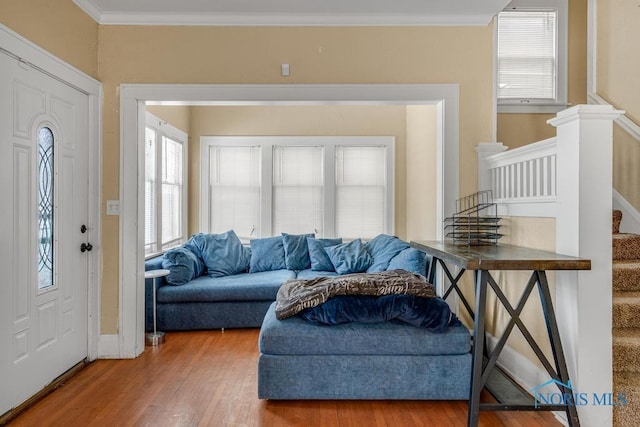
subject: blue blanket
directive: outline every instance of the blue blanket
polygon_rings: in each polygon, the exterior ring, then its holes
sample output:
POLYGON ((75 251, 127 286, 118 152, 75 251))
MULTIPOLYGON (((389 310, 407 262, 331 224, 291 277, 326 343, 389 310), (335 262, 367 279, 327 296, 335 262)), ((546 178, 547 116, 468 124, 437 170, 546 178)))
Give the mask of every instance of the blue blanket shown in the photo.
POLYGON ((445 331, 448 326, 458 326, 460 321, 450 309, 446 302, 440 298, 427 298, 410 295, 387 295, 379 297, 361 296, 336 296, 316 307, 306 309, 299 313, 302 318, 312 323, 318 324, 333 325, 350 322, 375 323, 389 321, 399 321, 437 333, 445 331))

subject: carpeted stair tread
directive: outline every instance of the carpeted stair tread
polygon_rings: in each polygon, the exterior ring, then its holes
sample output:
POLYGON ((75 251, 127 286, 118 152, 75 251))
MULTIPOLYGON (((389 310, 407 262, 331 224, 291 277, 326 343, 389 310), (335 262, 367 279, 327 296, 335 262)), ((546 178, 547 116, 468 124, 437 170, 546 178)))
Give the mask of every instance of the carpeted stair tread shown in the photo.
POLYGON ((613 368, 614 372, 640 372, 640 329, 634 328, 622 328, 613 330, 613 368))
POLYGON ((616 402, 621 402, 619 393, 626 397, 626 406, 613 406, 613 427, 640 427, 640 236, 626 233, 619 233, 620 225, 622 218, 622 212, 614 210, 612 216, 612 256, 613 260, 612 273, 613 298, 612 317, 613 328, 612 332, 613 380, 614 398, 616 402))
POLYGON ((613 261, 612 268, 612 282, 614 291, 640 291, 640 260, 619 260, 613 261))
POLYGON ((638 338, 639 341, 640 339, 640 328, 614 328, 613 331, 613 337, 616 338, 626 339, 633 338, 638 338))
POLYGON ((615 292, 613 296, 613 328, 640 328, 640 292, 615 292))
POLYGON ((627 233, 612 234, 612 254, 613 260, 640 260, 640 235, 627 233))
POLYGON ((627 404, 623 406, 613 406, 613 426, 618 427, 636 427, 640 426, 640 373, 630 372, 614 373, 614 396, 618 397, 618 393, 625 393, 627 404))
POLYGON ((622 212, 619 210, 613 210, 612 215, 612 231, 615 235, 615 233, 619 233, 620 229, 620 226, 622 218, 622 212))

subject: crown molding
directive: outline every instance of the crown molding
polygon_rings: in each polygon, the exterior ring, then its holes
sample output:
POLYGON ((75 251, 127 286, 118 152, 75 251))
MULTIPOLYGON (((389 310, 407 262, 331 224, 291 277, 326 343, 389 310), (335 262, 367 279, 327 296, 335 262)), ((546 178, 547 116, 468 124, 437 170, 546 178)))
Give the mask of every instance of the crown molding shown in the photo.
POLYGON ((101 20, 104 13, 103 10, 98 7, 90 1, 86 0, 72 0, 75 4, 92 18, 98 23, 101 23, 101 20))
POLYGON ((137 12, 133 13, 111 12, 103 11, 89 0, 73 0, 74 3, 101 25, 134 25, 193 26, 487 26, 493 18, 493 13, 435 15, 431 14, 322 14, 317 13, 299 14, 267 13, 240 14, 184 13, 183 14, 150 12, 146 13, 137 12))

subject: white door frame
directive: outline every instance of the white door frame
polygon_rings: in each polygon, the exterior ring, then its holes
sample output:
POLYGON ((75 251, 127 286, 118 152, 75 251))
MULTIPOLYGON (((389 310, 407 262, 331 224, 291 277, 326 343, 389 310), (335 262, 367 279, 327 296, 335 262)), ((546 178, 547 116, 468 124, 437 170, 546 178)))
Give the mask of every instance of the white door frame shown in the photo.
POLYGON ((98 351, 100 335, 100 302, 102 249, 101 244, 101 154, 102 150, 101 133, 101 121, 102 87, 101 83, 46 51, 8 28, 0 23, 0 54, 6 54, 28 64, 34 68, 55 79, 62 82, 87 95, 89 108, 88 115, 88 181, 88 239, 93 245, 93 249, 88 258, 88 359, 92 360, 98 357, 98 351))
MULTIPOLYGON (((118 340, 120 357, 136 358, 144 349, 144 228, 137 225, 144 223, 144 194, 138 190, 143 187, 144 171, 144 144, 145 102, 162 102, 166 105, 388 105, 435 105, 437 109, 437 135, 436 176, 437 224, 442 224, 442 220, 453 213, 459 189, 459 130, 459 86, 455 84, 413 84, 279 85, 274 84, 240 85, 121 84, 120 89, 120 221, 119 332, 118 340)), ((437 238, 442 238, 442 227, 437 227, 437 238)))

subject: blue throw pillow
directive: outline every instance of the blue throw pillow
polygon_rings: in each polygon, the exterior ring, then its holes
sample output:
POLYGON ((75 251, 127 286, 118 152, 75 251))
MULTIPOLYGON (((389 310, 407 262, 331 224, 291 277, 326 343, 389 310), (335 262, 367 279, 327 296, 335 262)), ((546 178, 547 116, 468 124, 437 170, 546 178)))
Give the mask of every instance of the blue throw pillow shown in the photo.
POLYGON ((367 270, 368 273, 386 271, 392 258, 399 254, 402 251, 410 247, 408 243, 394 236, 380 234, 366 244, 366 248, 373 258, 373 263, 367 270))
POLYGON ((205 265, 192 251, 184 247, 178 247, 169 250, 163 255, 162 262, 162 268, 170 270, 170 274, 166 276, 166 282, 170 285, 180 286, 185 284, 197 277, 201 276, 205 270, 205 265))
POLYGON ((282 233, 282 238, 285 254, 285 258, 286 268, 290 270, 302 270, 310 268, 311 264, 309 254, 306 238, 314 238, 315 234, 292 235, 286 233, 282 233))
POLYGON ((306 240, 308 247, 309 256, 310 256, 311 269, 315 271, 335 271, 333 265, 324 248, 337 245, 342 244, 342 238, 326 239, 307 238, 306 240))
POLYGON ((403 270, 424 276, 426 276, 426 272, 427 262, 425 253, 414 248, 407 248, 402 251, 391 260, 388 267, 388 270, 402 269, 403 270))
POLYGON ((257 239, 252 239, 250 242, 251 248, 250 273, 254 273, 264 271, 269 271, 286 269, 285 253, 284 250, 283 240, 281 236, 277 236, 273 237, 257 239))
POLYGON ((325 251, 332 263, 336 272, 341 275, 344 274, 365 272, 369 268, 373 261, 372 256, 368 253, 360 239, 356 239, 348 243, 326 247, 325 251))
POLYGON ((250 256, 248 249, 243 246, 240 240, 232 229, 226 232, 219 234, 198 234, 193 236, 184 246, 190 249, 201 258, 207 269, 207 274, 211 277, 219 277, 237 274, 246 272, 249 266, 250 256))

